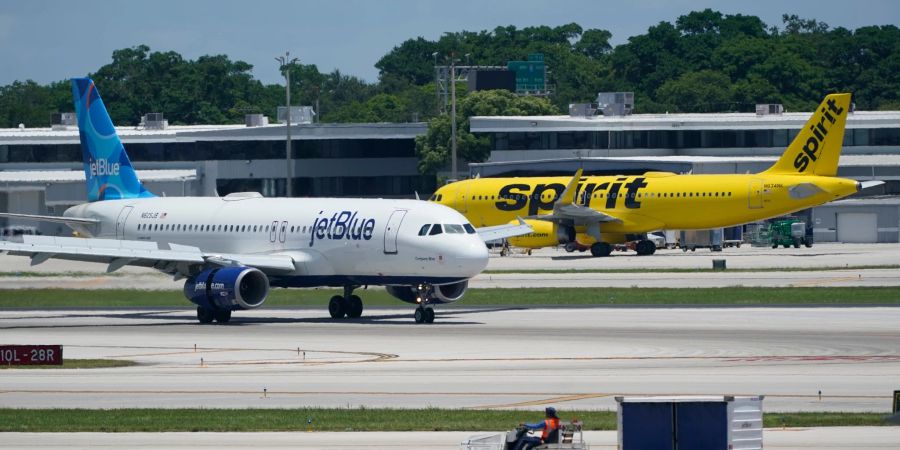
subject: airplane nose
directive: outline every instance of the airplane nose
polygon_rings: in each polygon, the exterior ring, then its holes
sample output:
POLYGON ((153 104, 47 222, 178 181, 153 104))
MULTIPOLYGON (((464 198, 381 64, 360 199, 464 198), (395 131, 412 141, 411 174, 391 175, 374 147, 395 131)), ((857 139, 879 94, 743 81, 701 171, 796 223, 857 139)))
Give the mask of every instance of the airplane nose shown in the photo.
POLYGON ((471 271, 470 276, 474 276, 482 272, 487 266, 489 259, 488 251, 482 240, 476 237, 475 239, 468 239, 465 244, 456 246, 453 251, 454 257, 458 262, 461 267, 471 271))

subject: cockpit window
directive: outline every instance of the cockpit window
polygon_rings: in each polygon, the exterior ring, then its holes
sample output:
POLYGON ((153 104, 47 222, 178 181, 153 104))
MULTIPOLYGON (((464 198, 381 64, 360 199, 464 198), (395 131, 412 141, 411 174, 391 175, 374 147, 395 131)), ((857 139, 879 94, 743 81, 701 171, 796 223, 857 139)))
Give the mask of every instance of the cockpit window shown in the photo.
POLYGON ((438 202, 442 201, 443 194, 442 196, 442 194, 438 194, 437 196, 437 200, 438 202))
POLYGON ((434 224, 431 229, 431 230, 428 235, 437 235, 443 233, 442 229, 441 224, 434 224))
POLYGON ((431 226, 431 224, 424 224, 420 229, 418 233, 419 236, 425 236, 428 232, 428 231, 431 226))
POLYGON ((476 232, 475 228, 469 223, 463 224, 464 228, 468 234, 475 234, 476 232))
POLYGON ((462 225, 456 224, 444 224, 445 231, 450 234, 463 234, 466 232, 465 231, 462 225))

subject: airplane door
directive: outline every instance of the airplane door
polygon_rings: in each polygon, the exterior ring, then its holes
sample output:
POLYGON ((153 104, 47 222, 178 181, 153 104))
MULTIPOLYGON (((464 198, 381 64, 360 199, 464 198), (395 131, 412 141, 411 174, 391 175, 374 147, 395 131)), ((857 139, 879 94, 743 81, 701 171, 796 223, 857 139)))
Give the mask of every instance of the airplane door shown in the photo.
POLYGON ((279 241, 280 243, 284 243, 286 239, 286 231, 288 222, 286 221, 281 221, 281 226, 279 230, 279 241))
POLYGON ((749 205, 748 205, 750 209, 759 209, 763 207, 763 184, 761 180, 751 180, 749 186, 749 194, 748 192, 749 205))
POLYGON ((461 206, 459 211, 461 214, 465 214, 468 212, 467 207, 467 200, 469 188, 469 183, 465 183, 462 189, 457 190, 457 195, 459 196, 457 204, 461 206))
POLYGON ((278 221, 273 221, 270 230, 270 234, 269 238, 271 243, 272 243, 276 242, 277 236, 278 221))
POLYGON ((124 239, 125 233, 125 224, 129 215, 132 212, 133 208, 132 206, 125 206, 120 212, 117 218, 116 225, 116 239, 124 239))
POLYGON ((404 217, 408 210, 395 210, 390 217, 386 226, 384 236, 384 254, 397 254, 397 240, 399 228, 404 217))

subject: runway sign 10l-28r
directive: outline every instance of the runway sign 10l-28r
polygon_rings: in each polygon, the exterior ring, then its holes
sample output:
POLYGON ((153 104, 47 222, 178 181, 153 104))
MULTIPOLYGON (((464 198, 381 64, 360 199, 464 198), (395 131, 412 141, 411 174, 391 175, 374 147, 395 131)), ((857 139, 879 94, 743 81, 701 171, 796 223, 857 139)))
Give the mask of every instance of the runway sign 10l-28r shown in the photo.
POLYGON ((0 348, 0 365, 63 365, 63 351, 61 345, 2 345, 0 348))

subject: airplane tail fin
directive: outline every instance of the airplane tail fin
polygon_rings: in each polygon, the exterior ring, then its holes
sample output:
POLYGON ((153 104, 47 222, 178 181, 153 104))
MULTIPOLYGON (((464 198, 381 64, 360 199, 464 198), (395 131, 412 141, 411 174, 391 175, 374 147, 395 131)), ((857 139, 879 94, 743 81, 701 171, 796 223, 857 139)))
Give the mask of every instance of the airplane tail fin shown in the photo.
POLYGON ((835 176, 842 147, 846 121, 850 108, 851 93, 828 95, 823 101, 778 161, 770 168, 762 173, 766 174, 835 176))
POLYGON ((72 78, 72 89, 79 131, 89 202, 105 200, 155 197, 141 183, 134 170, 93 81, 89 78, 72 78))

